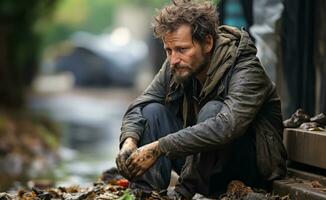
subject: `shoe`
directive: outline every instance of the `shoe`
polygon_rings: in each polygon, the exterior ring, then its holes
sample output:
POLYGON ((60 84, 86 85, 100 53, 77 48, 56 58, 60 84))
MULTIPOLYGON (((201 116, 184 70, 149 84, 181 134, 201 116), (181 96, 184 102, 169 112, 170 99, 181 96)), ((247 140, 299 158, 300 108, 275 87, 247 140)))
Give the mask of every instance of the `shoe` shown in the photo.
POLYGON ((310 119, 311 122, 316 122, 324 126, 326 126, 326 115, 323 113, 321 113, 311 118, 310 119))
POLYGON ((283 122, 285 128, 295 128, 299 127, 302 123, 311 121, 310 120, 310 116, 305 113, 304 113, 303 109, 300 108, 288 119, 283 122))

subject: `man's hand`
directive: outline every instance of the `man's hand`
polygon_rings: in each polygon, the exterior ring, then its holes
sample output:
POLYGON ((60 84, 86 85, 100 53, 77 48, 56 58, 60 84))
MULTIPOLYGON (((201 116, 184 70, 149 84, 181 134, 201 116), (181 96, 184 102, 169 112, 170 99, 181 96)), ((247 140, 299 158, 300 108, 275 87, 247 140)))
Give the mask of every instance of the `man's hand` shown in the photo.
POLYGON ((140 176, 146 172, 156 161, 162 153, 158 145, 158 141, 151 143, 141 147, 131 154, 129 158, 127 159, 126 164, 131 176, 134 177, 140 176))
POLYGON ((137 143, 134 139, 130 138, 127 138, 124 142, 120 151, 116 159, 116 164, 119 171, 125 178, 130 179, 132 178, 126 165, 126 161, 131 154, 137 149, 137 143))

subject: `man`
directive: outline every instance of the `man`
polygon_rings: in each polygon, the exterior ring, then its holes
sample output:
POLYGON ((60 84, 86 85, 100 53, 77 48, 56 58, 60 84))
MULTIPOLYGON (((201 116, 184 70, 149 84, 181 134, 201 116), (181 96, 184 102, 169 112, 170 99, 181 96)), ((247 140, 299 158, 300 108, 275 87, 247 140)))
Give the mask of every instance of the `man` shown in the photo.
POLYGON ((285 162, 286 158, 286 153, 282 143, 282 133, 283 129, 280 100, 277 95, 274 84, 270 81, 256 56, 256 49, 247 32, 226 26, 218 26, 218 17, 214 5, 208 1, 189 1, 185 2, 175 2, 163 8, 157 15, 153 24, 155 36, 162 40, 167 58, 161 69, 147 89, 129 107, 123 119, 120 141, 120 151, 116 160, 118 168, 123 175, 131 180, 131 186, 144 189, 157 190, 167 189, 172 169, 180 175, 174 194, 189 200, 196 192, 214 198, 224 191, 230 180, 241 180, 247 185, 255 187, 264 187, 273 180, 284 176, 286 172, 285 162))

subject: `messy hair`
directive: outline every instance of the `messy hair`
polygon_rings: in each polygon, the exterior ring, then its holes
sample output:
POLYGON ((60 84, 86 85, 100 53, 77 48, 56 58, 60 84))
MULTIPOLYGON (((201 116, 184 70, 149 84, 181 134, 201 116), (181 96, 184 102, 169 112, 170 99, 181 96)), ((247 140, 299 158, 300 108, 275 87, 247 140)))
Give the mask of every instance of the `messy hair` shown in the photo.
POLYGON ((218 13, 215 7, 211 1, 203 0, 172 0, 172 3, 166 6, 162 9, 158 11, 158 14, 154 18, 152 25, 154 30, 154 36, 158 38, 163 39, 166 33, 175 31, 183 24, 190 25, 192 32, 192 37, 193 39, 202 43, 207 35, 211 35, 213 38, 217 38, 218 26, 218 13))

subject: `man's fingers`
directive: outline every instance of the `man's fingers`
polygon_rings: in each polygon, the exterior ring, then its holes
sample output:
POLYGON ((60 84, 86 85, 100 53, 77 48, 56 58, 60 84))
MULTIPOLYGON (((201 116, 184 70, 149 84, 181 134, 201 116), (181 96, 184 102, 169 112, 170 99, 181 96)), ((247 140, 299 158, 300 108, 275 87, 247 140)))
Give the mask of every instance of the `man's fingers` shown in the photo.
POLYGON ((133 169, 131 172, 133 176, 133 177, 137 177, 142 175, 147 171, 141 167, 136 167, 138 168, 133 169))
POLYGON ((119 155, 117 159, 117 161, 118 167, 122 169, 123 170, 125 162, 125 160, 123 156, 124 155, 119 155))
POLYGON ((120 172, 125 178, 129 179, 131 178, 130 175, 129 171, 125 163, 126 157, 126 155, 125 155, 121 154, 123 155, 118 156, 117 161, 117 166, 120 172))
POLYGON ((133 156, 132 156, 128 158, 126 162, 126 165, 129 172, 132 176, 135 176, 138 172, 140 168, 140 166, 138 166, 138 163, 134 161, 134 160, 133 156))
POLYGON ((135 176, 136 177, 143 175, 145 171, 141 169, 142 170, 139 170, 135 176))
POLYGON ((129 157, 125 162, 125 163, 127 166, 131 165, 132 159, 133 161, 133 156, 132 155, 130 156, 129 157))
POLYGON ((136 176, 141 169, 141 167, 136 167, 131 170, 130 171, 130 172, 133 177, 137 177, 136 176))
POLYGON ((132 160, 131 156, 130 158, 128 158, 126 162, 126 166, 130 172, 134 169, 135 169, 135 165, 132 161, 132 160))
POLYGON ((123 176, 128 179, 129 179, 129 175, 130 177, 128 169, 124 166, 122 166, 120 171, 123 176))
POLYGON ((116 159, 116 164, 119 171, 120 171, 124 170, 122 168, 122 164, 120 156, 118 154, 118 157, 116 159))
POLYGON ((122 175, 126 178, 129 179, 131 178, 131 174, 128 168, 127 169, 127 164, 126 162, 130 156, 136 149, 137 148, 130 148, 130 146, 126 145, 124 145, 120 151, 116 159, 116 161, 117 167, 121 174, 122 175))
POLYGON ((139 164, 140 164, 138 159, 133 157, 132 155, 127 159, 126 164, 126 165, 129 171, 134 171, 132 170, 137 169, 139 168, 139 164))

